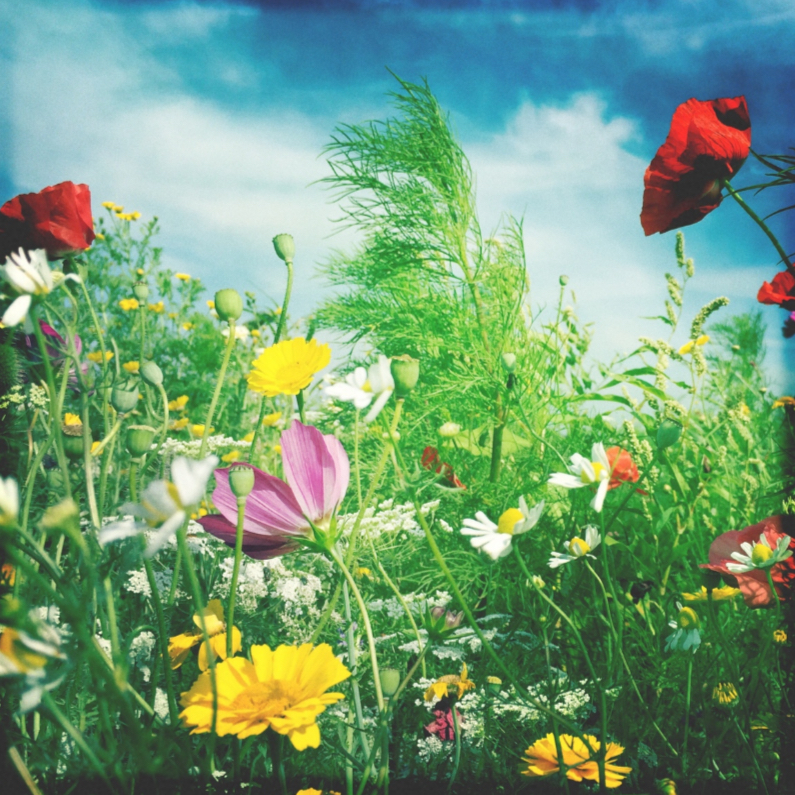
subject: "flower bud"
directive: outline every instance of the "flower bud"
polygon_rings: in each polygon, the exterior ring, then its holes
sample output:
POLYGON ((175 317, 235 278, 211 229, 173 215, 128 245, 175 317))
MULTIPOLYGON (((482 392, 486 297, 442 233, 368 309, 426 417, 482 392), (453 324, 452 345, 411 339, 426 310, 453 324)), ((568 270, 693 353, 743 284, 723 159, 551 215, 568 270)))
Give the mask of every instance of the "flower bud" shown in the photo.
POLYGON ((163 374, 161 369, 154 361, 145 361, 139 371, 139 373, 145 382, 155 387, 162 385, 163 381, 163 374))
POLYGON ((133 284, 133 293, 135 297, 140 302, 146 301, 149 295, 149 288, 146 282, 138 281, 133 284))
POLYGON ((395 394, 398 399, 405 398, 413 389, 417 383, 419 375, 419 361, 406 354, 397 357, 393 357, 391 361, 391 371, 395 384, 395 394))
POLYGON ((439 435, 445 438, 451 438, 457 436, 461 431, 461 425, 451 421, 449 422, 445 422, 438 430, 439 435))
POLYGON ((229 485, 232 492, 237 498, 244 498, 248 496, 254 487, 255 477, 253 469, 251 467, 243 465, 233 465, 229 471, 229 485))
POLYGON ((156 430, 150 426, 142 425, 131 425, 128 429, 126 443, 129 453, 135 458, 139 458, 149 451, 156 435, 156 430))
POLYGON ((401 678, 400 671, 394 668, 385 668, 379 670, 379 675, 382 692, 386 697, 390 697, 394 695, 399 687, 401 678))
POLYGON ((114 409, 120 413, 127 413, 131 411, 137 406, 138 400, 138 393, 137 389, 133 390, 126 390, 120 387, 114 387, 111 393, 111 403, 114 409))
POLYGON ((293 237, 289 234, 279 234, 273 238, 273 243, 275 251, 278 257, 286 263, 292 263, 295 255, 295 245, 293 237))
POLYGON ((63 445, 65 453, 71 458, 79 458, 83 455, 84 449, 81 429, 80 436, 69 435, 65 433, 63 439, 63 445))
POLYGON ((243 311, 243 301, 237 290, 230 288, 218 291, 215 295, 215 309, 221 320, 226 321, 239 319, 243 311))
POLYGON ((561 275, 560 277, 559 275, 559 282, 560 286, 565 287, 568 283, 569 281, 569 277, 565 275, 561 275))
POLYGON ((664 419, 659 426, 656 439, 658 448, 663 449, 672 446, 678 442, 683 430, 682 425, 674 420, 670 419, 664 419))
POLYGON ((508 352, 501 354, 501 362, 504 370, 508 373, 513 373, 515 369, 516 365, 516 358, 515 354, 508 352))
POLYGON ((498 677, 494 676, 487 676, 487 690, 489 694, 494 695, 498 695, 500 692, 502 684, 502 680, 498 677))

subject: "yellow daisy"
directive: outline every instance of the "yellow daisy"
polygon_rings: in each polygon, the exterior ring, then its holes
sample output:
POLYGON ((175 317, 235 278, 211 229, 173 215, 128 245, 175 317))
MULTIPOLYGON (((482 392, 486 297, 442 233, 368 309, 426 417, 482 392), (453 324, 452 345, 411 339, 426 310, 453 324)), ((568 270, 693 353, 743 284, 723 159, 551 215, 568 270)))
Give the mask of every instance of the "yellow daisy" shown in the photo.
POLYGON ((170 411, 180 411, 184 409, 189 399, 188 395, 182 395, 168 403, 168 407, 170 411))
POLYGON ((139 301, 135 298, 129 298, 125 299, 120 299, 119 304, 120 308, 124 311, 128 311, 137 310, 139 307, 139 301))
MULTIPOLYGON (((218 699, 216 731, 219 736, 232 734, 242 739, 262 733, 270 727, 279 734, 287 735, 295 748, 300 751, 310 747, 317 748, 320 744, 320 733, 315 719, 329 705, 343 698, 343 694, 324 692, 330 687, 348 678, 351 673, 334 655, 328 643, 315 647, 308 643, 299 646, 280 646, 272 651, 268 645, 255 645, 250 648, 251 661, 242 656, 220 662, 215 668, 218 699)), ((213 697, 209 671, 198 677, 191 690, 182 694, 181 704, 184 708, 180 715, 185 725, 193 728, 191 734, 210 732, 213 718, 213 697)))
POLYGON ((461 698, 467 690, 474 689, 475 683, 468 679, 468 669, 464 662, 460 675, 445 675, 441 677, 426 690, 424 697, 426 701, 432 701, 434 697, 440 699, 446 696, 461 698))
POLYGON ((178 279, 185 282, 189 281, 192 277, 188 274, 182 273, 175 273, 174 276, 178 279))
MULTIPOLYGON (((101 364, 102 360, 102 351, 93 351, 86 354, 88 359, 88 360, 92 362, 97 364, 101 364)), ((114 355, 114 351, 105 351, 105 360, 110 361, 114 355)))
MULTIPOLYGON (((211 647, 216 659, 226 659, 226 652, 227 636, 222 607, 220 600, 212 599, 203 611, 206 627, 211 647)), ((199 614, 194 614, 193 620, 199 631, 191 633, 184 633, 169 639, 169 654, 171 658, 171 669, 177 669, 183 664, 193 646, 202 642, 201 621, 199 614)), ((202 643, 198 657, 198 664, 201 671, 207 671, 209 664, 206 644, 202 643)), ((234 655, 241 650, 241 633, 237 627, 233 627, 232 634, 232 651, 234 655)))
POLYGON ((163 313, 164 311, 164 304, 163 300, 153 304, 148 304, 149 310, 158 314, 163 313))
POLYGON ((122 364, 122 366, 128 373, 132 374, 136 374, 139 372, 140 366, 139 362, 135 361, 131 361, 122 364))
POLYGON ((251 371, 246 378, 252 391, 271 397, 282 394, 287 395, 296 395, 310 384, 315 374, 327 366, 331 358, 331 348, 326 344, 319 344, 314 338, 308 342, 302 337, 280 342, 268 348, 253 362, 251 371))
MULTIPOLYGON (((741 593, 741 590, 727 585, 712 589, 712 601, 718 601, 727 600, 733 598, 741 593)), ((694 593, 683 593, 682 596, 686 602, 697 602, 708 601, 708 593, 706 587, 702 586, 700 590, 694 593)))

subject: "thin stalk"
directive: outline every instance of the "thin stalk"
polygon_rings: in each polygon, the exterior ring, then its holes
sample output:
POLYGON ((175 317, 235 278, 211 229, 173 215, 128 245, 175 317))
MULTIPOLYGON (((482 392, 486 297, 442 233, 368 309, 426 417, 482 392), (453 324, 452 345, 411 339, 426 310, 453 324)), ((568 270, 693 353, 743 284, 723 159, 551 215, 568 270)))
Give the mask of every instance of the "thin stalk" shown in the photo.
POLYGON ((233 653, 233 643, 234 613, 237 589, 242 553, 245 513, 245 508, 247 496, 237 496, 237 517, 235 543, 235 553, 230 590, 226 635, 226 653, 227 659, 231 658, 233 653))
POLYGON ((770 240, 779 255, 781 261, 789 271, 795 274, 795 267, 789 260, 788 256, 771 230, 765 223, 733 188, 728 180, 722 180, 722 185, 741 207, 758 225, 770 240))
POLYGON ((683 779, 687 780, 687 758, 689 735, 689 723, 691 702, 692 682, 693 654, 689 654, 687 669, 687 678, 685 704, 685 717, 684 734, 682 754, 682 773, 683 779))
POLYGON ((353 623, 348 586, 344 582, 343 587, 343 593, 345 616, 347 626, 346 631, 346 642, 351 673, 351 682, 354 704, 357 732, 365 759, 369 757, 370 750, 365 732, 360 690, 358 680, 358 657, 353 627, 353 623))
POLYGON ((454 761, 448 785, 448 793, 452 790, 453 785, 457 775, 460 762, 461 748, 461 732, 457 714, 456 703, 454 702, 451 706, 455 744, 454 761))
POLYGON ((205 420, 205 426, 198 457, 200 460, 204 458, 206 454, 212 419, 218 401, 233 348, 236 342, 235 331, 235 321, 231 319, 228 322, 229 334, 219 373, 218 379, 208 411, 205 420))

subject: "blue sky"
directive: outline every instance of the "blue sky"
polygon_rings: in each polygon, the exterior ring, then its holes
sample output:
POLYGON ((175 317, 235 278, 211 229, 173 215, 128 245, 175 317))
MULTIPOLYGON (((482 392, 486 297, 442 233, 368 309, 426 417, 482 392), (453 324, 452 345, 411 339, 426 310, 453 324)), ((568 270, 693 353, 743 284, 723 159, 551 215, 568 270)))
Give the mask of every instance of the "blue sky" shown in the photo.
MULTIPOLYGON (((396 86, 386 67, 410 82, 425 77, 449 115, 476 172, 481 223, 491 229, 505 212, 524 217, 533 306, 554 303, 560 273, 569 275, 581 319, 595 322, 594 353, 602 359, 634 349, 638 335, 658 336, 661 328, 641 316, 659 314, 665 294, 663 273, 673 269, 673 234, 645 238, 639 224, 643 171, 667 133, 673 108, 687 99, 747 95, 756 151, 783 152, 795 142, 795 9, 791 0, 672 0, 668 2, 401 2, 386 0, 335 2, 91 2, 87 0, 5 0, 0 3, 0 145, 6 156, 0 164, 0 199, 67 179, 90 184, 97 214, 101 200, 113 200, 161 219, 166 264, 201 277, 210 290, 232 286, 280 301, 285 275, 269 244, 273 234, 290 230, 298 243, 296 312, 309 313, 325 289, 313 272, 332 247, 350 247, 355 241, 350 232, 330 237, 337 212, 317 180, 329 172, 320 154, 336 124, 383 118, 391 113, 386 94, 396 86)), ((703 222, 684 231, 698 272, 689 289, 686 320, 714 295, 729 295, 729 313, 754 309, 757 287, 777 271, 773 249, 737 208, 728 202, 703 222)), ((777 391, 794 389, 792 349, 777 333, 784 313, 765 307, 769 330, 769 366, 777 391)), ((773 221, 788 251, 795 250, 794 214, 773 221)), ((769 192, 754 204, 767 212, 786 198, 769 192)), ((749 161, 736 183, 748 184, 762 175, 749 161)))

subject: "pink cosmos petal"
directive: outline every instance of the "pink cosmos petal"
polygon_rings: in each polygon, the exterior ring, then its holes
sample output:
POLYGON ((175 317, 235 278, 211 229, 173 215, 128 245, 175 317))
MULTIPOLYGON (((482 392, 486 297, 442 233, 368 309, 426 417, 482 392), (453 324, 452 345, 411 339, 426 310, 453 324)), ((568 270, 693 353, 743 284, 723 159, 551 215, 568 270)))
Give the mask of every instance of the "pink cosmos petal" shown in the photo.
MULTIPOLYGON (((349 471, 347 465, 344 472, 338 473, 338 459, 340 450, 332 454, 326 437, 316 428, 294 421, 289 429, 282 433, 281 438, 283 469, 297 501, 306 517, 316 522, 329 517, 337 505, 338 486, 337 480, 343 481, 347 489, 349 471)), ((341 454, 347 460, 343 450, 341 454)))
POLYGON ((335 467, 335 477, 330 500, 335 509, 341 503, 346 493, 349 484, 350 470, 350 465, 349 460, 342 444, 337 438, 330 434, 323 437, 325 441, 327 448, 333 459, 335 467))
MULTIPOLYGON (((260 560, 269 559, 292 552, 299 548, 298 544, 286 541, 283 536, 274 535, 274 536, 244 531, 243 538, 243 552, 249 557, 260 560)), ((236 527, 220 514, 201 517, 197 520, 207 532, 218 538, 232 548, 235 548, 236 536, 236 527)))
MULTIPOLYGON (((255 479, 254 488, 247 498, 244 523, 244 530, 255 534, 284 533, 291 535, 306 535, 309 526, 293 493, 289 486, 281 480, 250 465, 244 464, 254 471, 255 479)), ((213 493, 213 503, 223 516, 235 527, 237 519, 237 501, 229 486, 229 469, 215 469, 215 474, 217 485, 213 493)))

